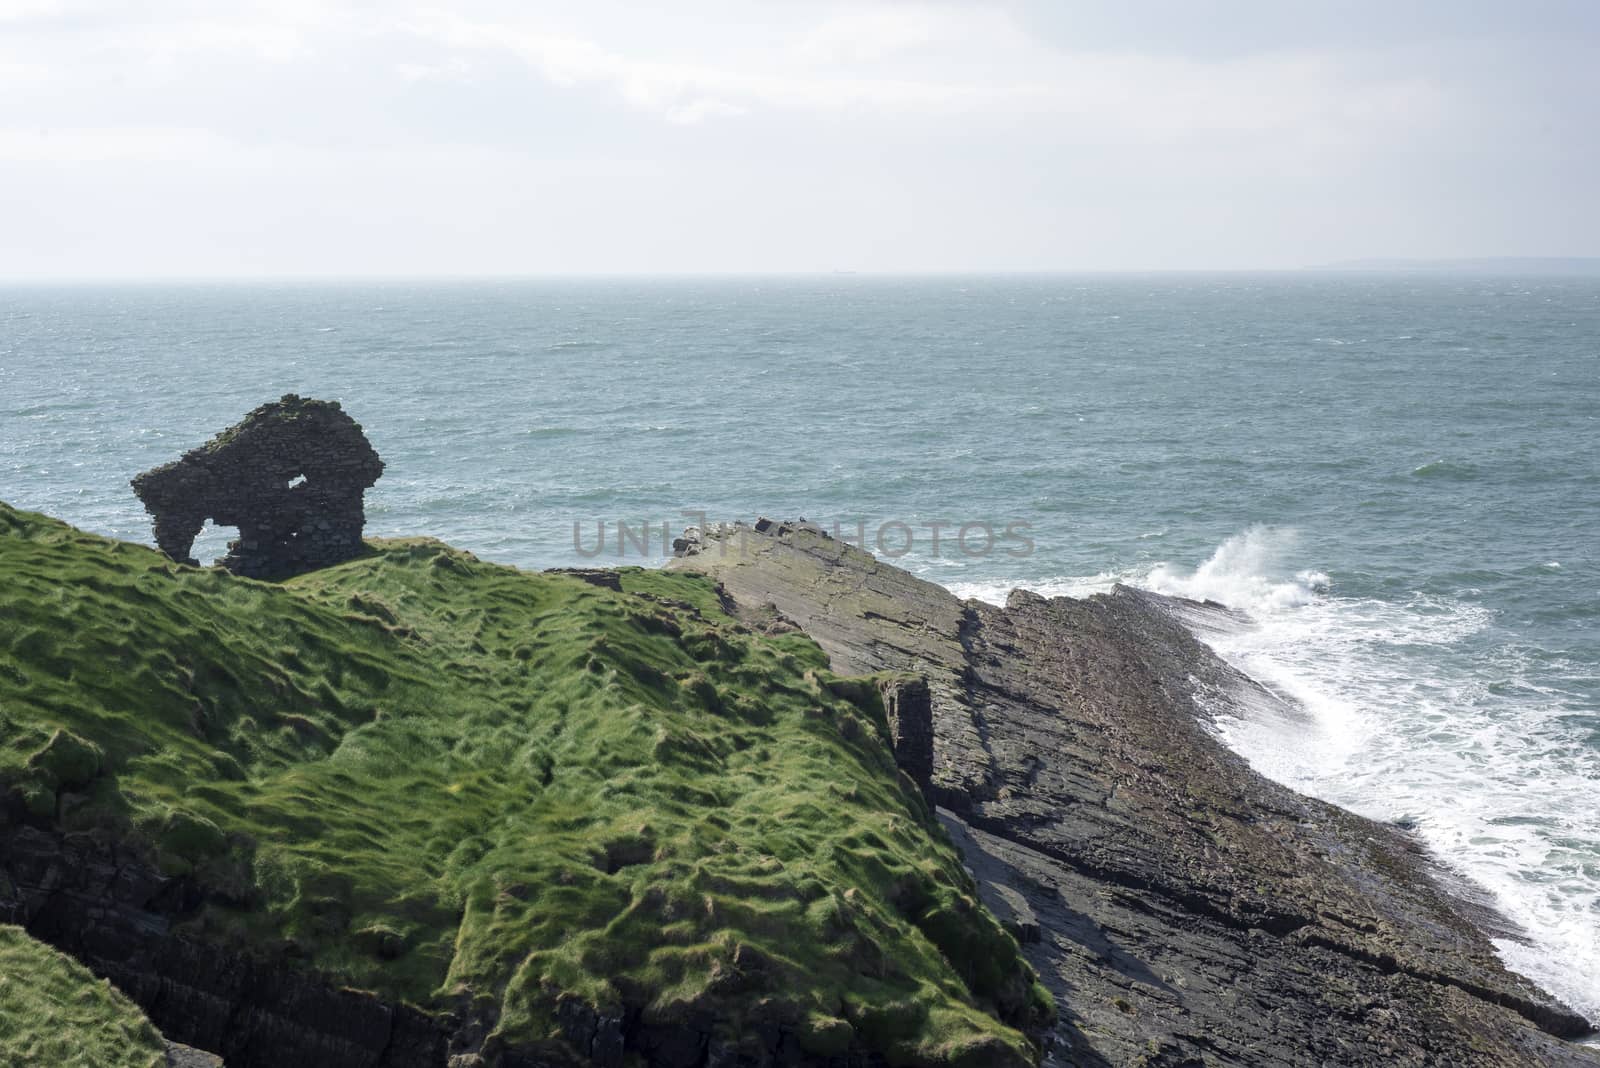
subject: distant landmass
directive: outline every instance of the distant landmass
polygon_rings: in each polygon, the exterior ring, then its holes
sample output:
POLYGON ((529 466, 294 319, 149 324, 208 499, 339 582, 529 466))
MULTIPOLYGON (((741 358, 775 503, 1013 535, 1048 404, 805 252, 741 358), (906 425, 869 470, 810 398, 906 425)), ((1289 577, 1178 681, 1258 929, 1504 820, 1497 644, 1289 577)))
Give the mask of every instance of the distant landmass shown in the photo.
POLYGON ((1352 271, 1396 271, 1426 273, 1458 273, 1491 274, 1518 273, 1600 275, 1600 257, 1486 257, 1458 259, 1426 259, 1376 258, 1349 260, 1311 266, 1309 270, 1352 271))

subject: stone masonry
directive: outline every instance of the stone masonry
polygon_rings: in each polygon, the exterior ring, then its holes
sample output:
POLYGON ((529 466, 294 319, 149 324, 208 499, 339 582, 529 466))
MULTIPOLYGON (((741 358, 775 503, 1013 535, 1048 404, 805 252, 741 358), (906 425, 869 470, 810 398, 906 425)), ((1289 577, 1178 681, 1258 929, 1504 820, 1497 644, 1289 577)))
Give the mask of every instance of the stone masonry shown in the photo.
POLYGON ((283 578, 350 559, 361 552, 364 521, 364 491, 379 479, 384 465, 358 425, 337 403, 289 395, 251 411, 245 418, 179 459, 138 475, 131 484, 152 517, 157 546, 174 560, 193 565, 192 545, 208 518, 216 524, 237 527, 240 533, 219 565, 233 573, 261 579, 283 578))

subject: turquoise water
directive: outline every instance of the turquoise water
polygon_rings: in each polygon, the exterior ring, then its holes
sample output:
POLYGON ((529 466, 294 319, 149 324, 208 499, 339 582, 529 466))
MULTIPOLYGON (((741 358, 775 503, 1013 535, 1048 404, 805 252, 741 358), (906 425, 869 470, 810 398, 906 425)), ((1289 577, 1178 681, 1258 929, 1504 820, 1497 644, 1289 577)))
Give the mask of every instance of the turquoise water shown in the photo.
POLYGON ((364 425, 389 468, 367 499, 372 533, 436 535, 492 559, 533 567, 581 563, 607 523, 606 560, 615 560, 617 521, 675 530, 696 510, 715 520, 800 515, 884 542, 903 564, 964 594, 998 599, 1011 584, 1081 594, 1121 581, 1228 602, 1250 614, 1250 626, 1207 638, 1243 668, 1302 700, 1309 720, 1288 724, 1234 705, 1223 710, 1222 735, 1267 774, 1380 819, 1409 819, 1447 861, 1488 889, 1528 938, 1500 944, 1510 962, 1600 1016, 1600 453, 1600 280, 1283 275, 907 279, 863 278, 0 289, 0 498, 110 535, 149 541, 148 525, 126 482, 285 391, 339 399, 364 425), (1033 551, 1012 540, 981 556, 950 542, 962 523, 979 550, 982 526, 1022 525, 1033 551), (939 554, 930 546, 933 522, 946 524, 939 554))

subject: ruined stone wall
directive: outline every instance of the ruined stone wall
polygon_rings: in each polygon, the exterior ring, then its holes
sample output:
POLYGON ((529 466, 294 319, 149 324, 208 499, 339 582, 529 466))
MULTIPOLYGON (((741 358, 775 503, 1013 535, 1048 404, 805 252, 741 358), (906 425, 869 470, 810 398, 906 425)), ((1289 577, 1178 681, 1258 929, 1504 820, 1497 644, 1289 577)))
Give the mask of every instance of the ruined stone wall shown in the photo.
POLYGON ((219 565, 232 572, 254 578, 282 578, 346 560, 360 554, 364 524, 364 491, 381 476, 384 465, 356 422, 335 402, 306 399, 291 394, 251 411, 245 418, 179 459, 136 476, 131 485, 151 515, 157 544, 172 559, 193 565, 192 544, 208 519, 218 525, 237 527, 240 533, 219 565))

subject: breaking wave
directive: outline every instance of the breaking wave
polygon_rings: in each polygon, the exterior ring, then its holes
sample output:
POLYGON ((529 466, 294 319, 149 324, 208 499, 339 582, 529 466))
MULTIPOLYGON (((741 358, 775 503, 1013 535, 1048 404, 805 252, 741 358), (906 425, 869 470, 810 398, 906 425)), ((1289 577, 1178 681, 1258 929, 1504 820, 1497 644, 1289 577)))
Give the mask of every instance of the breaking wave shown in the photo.
MULTIPOLYGON (((1341 596, 1333 578, 1296 562, 1299 539, 1292 529, 1257 526, 1229 538, 1193 569, 1162 562, 1146 569, 1049 580, 1028 587, 1048 595, 1087 596, 1122 582, 1170 595, 1219 602, 1244 614, 1245 625, 1220 630, 1193 619, 1197 634, 1233 665, 1302 706, 1308 715, 1290 720, 1237 700, 1215 710, 1221 739, 1272 779, 1368 816, 1413 827, 1445 863, 1489 893, 1502 914, 1526 934, 1495 941, 1505 961, 1592 1018, 1600 1015, 1600 814, 1593 805, 1600 761, 1583 725, 1595 719, 1578 697, 1550 684, 1550 658, 1501 628, 1494 612, 1469 600, 1414 591, 1393 599, 1341 596)), ((955 593, 1001 604, 1007 591, 998 584, 953 584, 955 593)))

